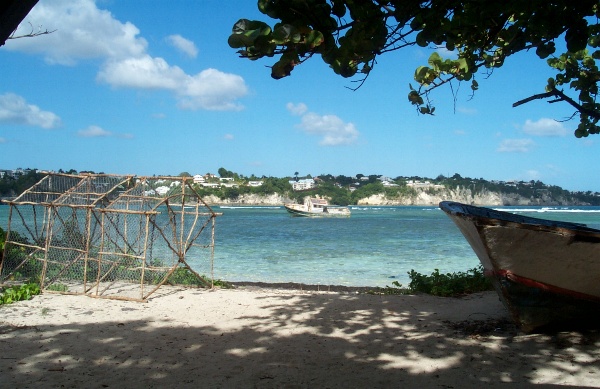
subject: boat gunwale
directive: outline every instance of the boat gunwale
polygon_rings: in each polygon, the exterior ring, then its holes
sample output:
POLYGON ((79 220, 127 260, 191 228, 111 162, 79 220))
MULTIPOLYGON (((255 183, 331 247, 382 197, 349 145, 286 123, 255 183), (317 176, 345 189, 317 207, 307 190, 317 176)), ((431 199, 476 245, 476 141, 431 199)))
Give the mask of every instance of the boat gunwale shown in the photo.
POLYGON ((467 219, 479 227, 490 226, 502 226, 540 231, 559 233, 565 235, 582 235, 588 237, 597 238, 600 242, 600 230, 588 227, 584 224, 562 221, 551 220, 529 216, 521 215, 505 211, 448 201, 444 201, 439 204, 440 209, 448 214, 467 219))

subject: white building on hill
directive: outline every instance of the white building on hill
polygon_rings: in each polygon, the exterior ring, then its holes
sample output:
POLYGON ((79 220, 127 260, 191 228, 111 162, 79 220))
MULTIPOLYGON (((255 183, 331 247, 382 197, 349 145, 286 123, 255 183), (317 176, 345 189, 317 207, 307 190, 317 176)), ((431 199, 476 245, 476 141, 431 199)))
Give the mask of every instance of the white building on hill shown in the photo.
POLYGON ((316 187, 316 185, 315 181, 312 178, 308 179, 301 179, 297 181, 295 180, 288 181, 291 184, 294 191, 299 191, 311 189, 316 187))

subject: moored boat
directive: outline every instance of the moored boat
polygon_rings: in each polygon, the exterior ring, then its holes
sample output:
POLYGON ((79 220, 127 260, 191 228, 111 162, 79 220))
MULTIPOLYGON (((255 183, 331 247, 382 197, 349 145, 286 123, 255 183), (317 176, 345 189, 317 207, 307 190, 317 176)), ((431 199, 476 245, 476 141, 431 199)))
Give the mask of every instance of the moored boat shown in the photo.
POLYGON ((600 326, 600 230, 589 228, 582 224, 547 220, 453 202, 442 202, 439 206, 456 224, 482 263, 485 273, 492 281, 501 299, 510 312, 517 325, 526 333, 546 327, 579 327, 600 326))
POLYGON ((284 204, 285 209, 293 216, 310 217, 349 217, 351 213, 348 207, 328 204, 326 199, 310 198, 305 200, 305 204, 298 204, 292 203, 284 204))

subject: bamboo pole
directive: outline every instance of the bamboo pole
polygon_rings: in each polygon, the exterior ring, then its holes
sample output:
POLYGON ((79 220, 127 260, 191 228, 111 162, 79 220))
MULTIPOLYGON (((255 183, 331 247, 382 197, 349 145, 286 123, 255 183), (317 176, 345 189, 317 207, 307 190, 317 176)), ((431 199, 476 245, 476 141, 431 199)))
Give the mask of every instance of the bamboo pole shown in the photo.
POLYGON ((144 255, 142 261, 142 267, 140 281, 140 295, 142 299, 144 296, 144 286, 145 272, 146 268, 145 267, 146 263, 147 247, 149 236, 149 218, 150 217, 146 216, 145 231, 144 251, 144 255))

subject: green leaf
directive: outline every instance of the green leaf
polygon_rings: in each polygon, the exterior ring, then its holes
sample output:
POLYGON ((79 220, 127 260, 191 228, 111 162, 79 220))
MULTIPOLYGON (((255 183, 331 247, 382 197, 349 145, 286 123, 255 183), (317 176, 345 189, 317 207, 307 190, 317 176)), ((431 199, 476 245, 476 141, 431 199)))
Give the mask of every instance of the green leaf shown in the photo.
POLYGON ((244 35, 240 34, 231 34, 228 39, 228 43, 231 48, 241 48, 249 46, 247 45, 252 45, 252 41, 249 41, 244 35))
POLYGON ((409 91, 408 98, 409 102, 414 105, 422 105, 424 102, 423 98, 415 91, 413 89, 410 93, 409 91))
POLYGON ((439 67, 442 63, 443 59, 442 58, 439 54, 438 52, 433 52, 430 56, 428 60, 428 64, 432 67, 435 68, 439 68, 439 67))
POLYGON ((228 39, 229 46, 233 48, 241 48, 253 46, 256 39, 262 36, 266 36, 270 34, 271 30, 269 26, 266 23, 258 21, 252 21, 245 19, 241 19, 233 26, 232 33, 228 39))
POLYGON ((420 84, 425 79, 430 69, 429 67, 424 66, 420 66, 415 70, 415 74, 414 76, 415 80, 419 82, 420 84))
POLYGON ((249 29, 248 28, 248 27, 250 23, 250 20, 246 19, 241 19, 233 25, 232 32, 234 34, 242 34, 249 29))
POLYGON ((465 72, 465 73, 469 71, 469 65, 468 61, 464 58, 460 58, 457 60, 458 66, 461 72, 465 72))
POLYGON ((306 43, 312 48, 316 47, 321 45, 324 41, 325 40, 323 35, 320 31, 312 30, 308 35, 306 39, 306 43))
POLYGON ((274 30, 272 34, 273 41, 277 44, 281 45, 287 43, 290 39, 291 35, 295 32, 293 26, 288 24, 279 24, 274 30))
POLYGON ((544 59, 551 55, 556 51, 554 42, 548 42, 547 44, 543 45, 539 45, 536 50, 536 54, 537 54, 539 58, 544 59))
POLYGON ((422 30, 421 32, 418 33, 416 37, 416 43, 421 47, 426 47, 428 46, 428 42, 426 38, 425 39, 425 35, 422 30))
POLYGON ((282 58, 282 59, 278 61, 273 65, 271 73, 272 78, 276 79, 280 79, 289 76, 294 67, 293 61, 287 60, 282 58))
POLYGON ((586 48, 588 40, 587 23, 584 19, 571 26, 566 32, 565 36, 565 40, 567 45, 567 49, 572 53, 577 52, 586 48))

